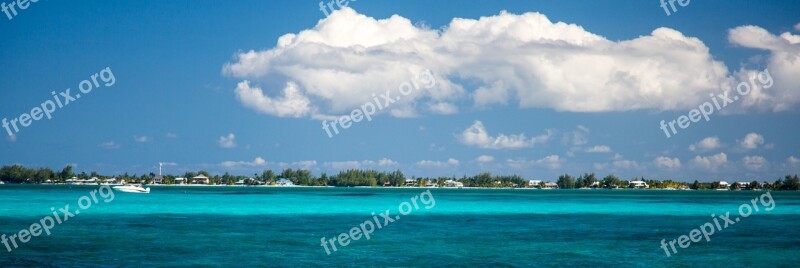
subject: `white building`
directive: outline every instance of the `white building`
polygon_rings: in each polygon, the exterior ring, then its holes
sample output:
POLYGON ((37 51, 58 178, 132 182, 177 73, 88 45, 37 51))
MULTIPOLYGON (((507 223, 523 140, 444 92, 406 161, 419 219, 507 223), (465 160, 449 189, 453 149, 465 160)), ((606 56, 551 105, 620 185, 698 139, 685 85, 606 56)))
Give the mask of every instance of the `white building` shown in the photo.
POLYGON ((529 186, 532 187, 538 187, 541 183, 543 181, 539 180, 529 180, 528 183, 529 186))
POLYGON ((718 190, 725 190, 729 189, 730 185, 728 182, 724 181, 720 181, 719 183, 719 187, 718 190))
POLYGON ((445 187, 463 188, 464 186, 462 182, 460 182, 453 180, 446 180, 445 185, 447 186, 445 187))
POLYGON ((192 182, 195 184, 209 184, 209 182, 210 182, 208 177, 201 174, 192 178, 192 182))
POLYGON ((649 188, 649 186, 646 182, 642 181, 631 181, 629 185, 629 188, 641 189, 645 189, 649 188))
POLYGON ((293 182, 291 180, 285 179, 281 178, 283 179, 279 179, 276 183, 276 185, 281 186, 294 186, 293 182))
POLYGON ((559 189, 559 187, 557 183, 553 182, 546 182, 542 188, 543 189, 559 189))
POLYGON ((174 184, 176 184, 181 185, 186 184, 186 178, 180 177, 174 179, 174 184))

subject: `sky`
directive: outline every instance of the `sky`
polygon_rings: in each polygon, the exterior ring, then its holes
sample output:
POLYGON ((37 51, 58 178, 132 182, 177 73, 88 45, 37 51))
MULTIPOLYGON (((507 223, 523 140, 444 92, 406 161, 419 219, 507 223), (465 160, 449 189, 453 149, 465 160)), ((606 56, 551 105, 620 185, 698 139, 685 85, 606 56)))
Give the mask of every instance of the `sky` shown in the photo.
POLYGON ((520 175, 527 179, 554 180, 560 174, 614 174, 625 179, 640 177, 686 181, 762 181, 800 172, 800 142, 797 137, 800 120, 800 1, 690 1, 687 6, 664 7, 657 1, 347 1, 347 6, 321 9, 319 1, 39 1, 12 15, 0 14, 0 58, 0 116, 4 121, 0 143, 0 163, 59 169, 72 164, 76 170, 109 174, 158 172, 158 162, 165 163, 165 173, 180 174, 191 170, 248 175, 268 169, 307 168, 318 174, 352 168, 404 171, 407 176, 460 176, 485 172, 520 175))

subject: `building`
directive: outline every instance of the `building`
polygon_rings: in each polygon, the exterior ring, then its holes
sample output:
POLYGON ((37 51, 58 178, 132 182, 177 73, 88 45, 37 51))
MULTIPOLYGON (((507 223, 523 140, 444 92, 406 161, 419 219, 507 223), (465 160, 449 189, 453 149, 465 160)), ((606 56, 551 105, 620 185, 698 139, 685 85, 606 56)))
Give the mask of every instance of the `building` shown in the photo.
POLYGON ((235 181, 235 185, 240 186, 242 186, 246 184, 245 180, 241 179, 242 180, 238 180, 236 183, 235 181))
POLYGON ((724 181, 720 181, 719 184, 719 186, 717 190, 728 190, 730 186, 730 184, 728 182, 724 181))
POLYGON ((209 184, 210 181, 208 177, 201 174, 192 178, 192 183, 195 184, 209 184))
POLYGON ((739 187, 741 189, 745 190, 750 189, 750 183, 748 182, 736 182, 735 185, 736 183, 739 187))
POLYGON ((157 175, 153 178, 152 183, 153 184, 163 184, 164 179, 162 175, 157 175))
POLYGON ((453 180, 447 180, 445 183, 445 187, 463 188, 464 186, 462 182, 460 182, 453 180))
POLYGON ((276 183, 277 186, 294 186, 293 182, 290 180, 283 178, 281 179, 279 179, 276 183))
POLYGON ((405 182, 405 186, 417 186, 417 180, 413 179, 406 179, 405 182))
POLYGON ((176 184, 181 185, 186 184, 186 178, 180 177, 174 179, 174 184, 176 184))
POLYGON ((541 183, 543 181, 539 180, 529 180, 528 182, 528 186, 531 187, 538 187, 541 183))
POLYGON ((593 188, 601 188, 603 187, 601 182, 599 181, 595 181, 588 187, 593 188))
POLYGON ((553 182, 546 182, 542 188, 543 189, 559 189, 559 187, 557 183, 553 182))
POLYGON ((636 180, 638 181, 631 181, 629 185, 629 188, 640 189, 645 189, 649 188, 649 186, 646 182, 636 180))

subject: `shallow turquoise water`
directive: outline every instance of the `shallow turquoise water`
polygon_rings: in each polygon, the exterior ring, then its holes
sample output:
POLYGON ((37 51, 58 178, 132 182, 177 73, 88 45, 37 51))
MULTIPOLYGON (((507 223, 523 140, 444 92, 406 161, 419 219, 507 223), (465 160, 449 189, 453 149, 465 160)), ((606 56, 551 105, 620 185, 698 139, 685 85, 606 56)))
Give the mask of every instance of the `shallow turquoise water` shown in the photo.
MULTIPOLYGON (((800 192, 772 192, 775 208, 769 212, 759 201, 760 211, 713 235, 710 242, 701 241, 668 258, 659 244, 662 239, 673 240, 712 220, 711 214, 738 213, 738 207, 765 192, 586 190, 554 190, 430 189, 433 199, 417 199, 418 208, 401 217, 398 206, 429 189, 195 187, 154 187, 151 194, 130 194, 115 192, 112 200, 96 194, 98 202, 67 221, 53 226, 51 236, 38 236, 8 253, 0 243, 0 266, 218 266, 599 266, 673 267, 677 266, 794 267, 800 244, 800 192), (371 213, 384 213, 388 208, 395 221, 372 233, 370 241, 362 238, 328 255, 319 241, 323 237, 329 239, 374 218, 371 213)), ((84 186, 36 186, 2 185, 0 189, 0 233, 12 235, 49 215, 68 204, 71 211, 79 210, 78 199, 98 187, 84 186)))

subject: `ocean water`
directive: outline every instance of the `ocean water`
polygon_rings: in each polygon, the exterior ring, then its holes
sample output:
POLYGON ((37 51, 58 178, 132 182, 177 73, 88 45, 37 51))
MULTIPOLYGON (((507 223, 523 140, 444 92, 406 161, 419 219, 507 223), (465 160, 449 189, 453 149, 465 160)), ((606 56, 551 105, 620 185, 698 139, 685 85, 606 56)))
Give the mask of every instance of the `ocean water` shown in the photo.
POLYGON ((497 267, 558 266, 675 267, 797 267, 800 248, 800 192, 771 192, 772 210, 767 212, 770 202, 754 201, 759 211, 709 236, 710 241, 702 240, 667 256, 661 246, 661 239, 672 240, 716 219, 724 226, 718 215, 738 216, 739 207, 766 193, 756 191, 553 190, 328 188, 214 187, 152 187, 151 194, 109 193, 102 191, 95 194, 96 204, 90 193, 96 186, 48 186, 0 185, 0 234, 13 235, 27 228, 69 204, 69 211, 76 215, 50 229, 51 235, 40 234, 10 252, 0 243, 0 267, 65 267, 86 266, 109 267, 176 266, 291 266, 355 266, 428 267, 432 266, 497 267), (394 221, 372 232, 369 241, 363 236, 327 253, 320 240, 332 238, 366 222, 385 221, 379 215, 387 210, 394 221), (405 201, 409 205, 402 207, 409 214, 401 216, 399 209, 405 201))

